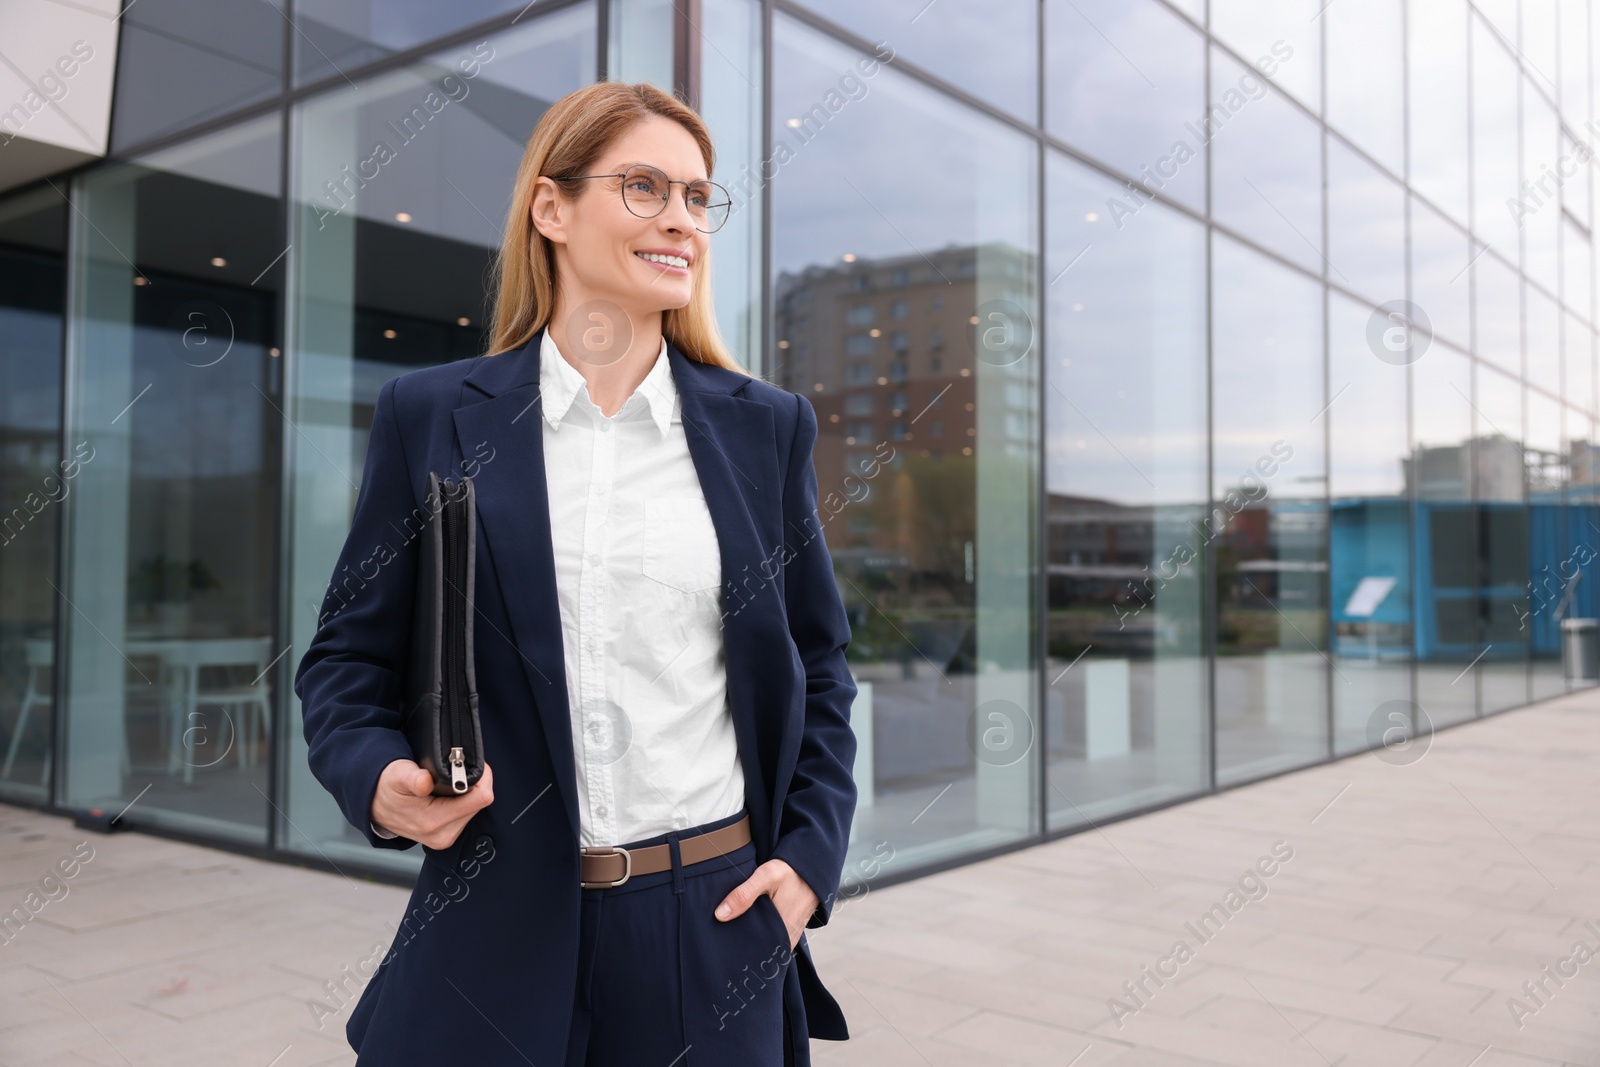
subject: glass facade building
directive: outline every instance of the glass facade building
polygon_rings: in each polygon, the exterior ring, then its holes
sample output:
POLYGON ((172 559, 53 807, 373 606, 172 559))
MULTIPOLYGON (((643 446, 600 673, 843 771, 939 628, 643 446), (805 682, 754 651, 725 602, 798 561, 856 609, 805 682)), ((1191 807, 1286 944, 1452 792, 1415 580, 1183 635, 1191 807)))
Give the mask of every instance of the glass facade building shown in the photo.
POLYGON ((290 860, 405 879, 420 857, 369 848, 309 772, 291 677, 309 638, 354 506, 377 389, 397 373, 482 353, 489 271, 523 144, 550 103, 593 80, 652 81, 694 102, 711 126, 735 213, 713 240, 718 320, 750 370, 813 401, 823 526, 853 630, 859 801, 846 885, 908 877, 1564 693, 1560 619, 1600 615, 1591 566, 1599 544, 1593 171, 1600 102, 1600 11, 1566 0, 946 0, 917 9, 885 0, 583 0, 455 4, 142 0, 122 16, 108 158, 0 195, 0 798, 53 810, 103 809, 136 826, 290 860))

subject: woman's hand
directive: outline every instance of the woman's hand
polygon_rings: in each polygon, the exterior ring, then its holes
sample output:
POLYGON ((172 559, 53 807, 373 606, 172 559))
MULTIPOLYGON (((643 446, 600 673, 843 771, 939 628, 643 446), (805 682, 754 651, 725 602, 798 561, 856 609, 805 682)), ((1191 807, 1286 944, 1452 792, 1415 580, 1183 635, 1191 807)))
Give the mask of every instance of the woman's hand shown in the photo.
POLYGON ((371 806, 371 820, 379 826, 435 850, 450 848, 473 815, 493 802, 491 768, 485 760, 483 776, 464 794, 446 797, 432 795, 433 776, 412 759, 398 759, 389 763, 381 773, 371 806))
POLYGON ((794 950, 807 922, 821 901, 806 882, 783 859, 772 859, 758 866, 749 878, 731 891, 718 906, 715 913, 719 920, 728 921, 745 912, 762 893, 770 895, 790 934, 790 950, 794 950))

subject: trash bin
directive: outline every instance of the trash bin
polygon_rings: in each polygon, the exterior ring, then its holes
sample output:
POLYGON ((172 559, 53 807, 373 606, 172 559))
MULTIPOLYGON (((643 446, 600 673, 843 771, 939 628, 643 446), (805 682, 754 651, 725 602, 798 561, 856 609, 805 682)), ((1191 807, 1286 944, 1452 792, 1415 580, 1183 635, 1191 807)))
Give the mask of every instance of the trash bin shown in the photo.
POLYGON ((1565 678, 1570 682, 1600 682, 1600 620, 1592 618, 1569 618, 1561 621, 1562 655, 1565 678))

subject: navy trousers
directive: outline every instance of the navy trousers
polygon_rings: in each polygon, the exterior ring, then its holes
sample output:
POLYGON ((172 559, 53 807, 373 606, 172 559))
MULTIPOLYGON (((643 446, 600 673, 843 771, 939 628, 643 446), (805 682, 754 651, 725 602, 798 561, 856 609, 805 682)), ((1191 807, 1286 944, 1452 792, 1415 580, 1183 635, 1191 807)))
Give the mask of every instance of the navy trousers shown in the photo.
POLYGON ((721 856, 684 867, 678 849, 678 840, 737 822, 745 813, 625 844, 621 847, 670 844, 673 868, 631 878, 620 886, 582 890, 579 969, 565 1065, 574 1067, 784 1067, 788 1043, 782 997, 786 967, 793 966, 788 930, 772 899, 763 893, 744 913, 729 921, 717 920, 713 910, 732 889, 747 879, 758 865, 752 842, 721 856))

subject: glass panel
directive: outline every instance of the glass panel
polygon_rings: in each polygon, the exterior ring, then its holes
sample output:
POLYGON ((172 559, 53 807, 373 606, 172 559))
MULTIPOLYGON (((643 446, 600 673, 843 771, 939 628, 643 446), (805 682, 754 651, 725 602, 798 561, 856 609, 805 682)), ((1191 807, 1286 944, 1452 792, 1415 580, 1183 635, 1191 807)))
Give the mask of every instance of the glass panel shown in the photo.
POLYGON ((279 229, 279 122, 274 114, 140 160, 93 169, 79 183, 84 219, 72 252, 79 293, 68 440, 88 442, 95 459, 83 467, 68 535, 69 656, 68 739, 64 805, 117 810, 139 798, 125 818, 258 844, 267 840, 267 745, 274 706, 272 665, 283 650, 273 638, 273 534, 280 434, 277 331, 282 245, 279 229))
MULTIPOLYGON (((331 77, 340 78, 350 71, 417 45, 504 14, 527 9, 527 0, 457 0, 449 5, 423 0, 302 0, 295 0, 294 71, 297 86, 331 77)), ((586 57, 592 69, 594 52, 586 57)))
POLYGON ((1205 660, 1202 639, 1203 520, 1205 509, 1205 239, 1203 226, 1165 207, 1153 204, 1121 232, 1100 207, 1119 188, 1112 180, 1053 154, 1048 159, 1049 244, 1046 270, 1050 285, 1046 400, 1048 644, 1046 729, 1051 827, 1068 825, 1204 789, 1208 779, 1205 660))
MULTIPOLYGON (((295 115, 291 268, 296 302, 291 306, 292 376, 286 387, 289 415, 295 426, 290 455, 292 523, 288 538, 289 638, 298 650, 308 648, 349 527, 378 391, 385 381, 414 368, 480 354, 486 310, 484 284, 527 138, 550 103, 591 79, 596 44, 595 9, 584 4, 523 24, 482 44, 466 44, 403 69, 304 102, 295 115), (440 71, 455 71, 453 96, 416 136, 427 150, 394 149, 376 178, 357 188, 352 177, 379 146, 395 140, 392 121, 444 85, 440 71), (482 56, 477 74, 468 80, 459 64, 482 56)), ((309 771, 297 697, 290 691, 285 753, 288 822, 281 831, 287 848, 414 870, 421 854, 372 849, 309 771)))
POLYGON ((1405 298, 1405 195, 1404 188, 1333 136, 1327 137, 1328 253, 1329 277, 1338 284, 1365 296, 1374 304, 1405 298))
POLYGON ((1319 126, 1256 76, 1218 49, 1212 48, 1212 109, 1207 118, 1213 159, 1212 207, 1215 219, 1318 274, 1322 273, 1320 133, 1319 126))
POLYGON ((1474 233, 1509 262, 1517 263, 1518 229, 1513 214, 1506 206, 1520 200, 1518 169, 1518 79, 1516 61, 1497 41, 1482 19, 1474 18, 1472 41, 1473 82, 1472 87, 1472 165, 1474 197, 1474 233))
POLYGON ((1320 113, 1320 27, 1327 4, 1308 0, 1210 0, 1210 25, 1213 35, 1236 52, 1247 62, 1256 63, 1263 57, 1276 56, 1279 65, 1269 75, 1276 84, 1295 97, 1314 113, 1320 113))
POLYGON ((1220 234, 1213 241, 1213 500, 1205 529, 1214 531, 1217 599, 1216 736, 1218 783, 1239 781, 1322 758, 1327 752, 1327 609, 1323 593, 1327 512, 1322 416, 1324 405, 1322 287, 1316 282, 1276 264, 1220 234))
POLYGON ((1558 236, 1561 216, 1560 207, 1563 178, 1561 171, 1573 167, 1573 162, 1563 165, 1560 155, 1562 144, 1556 112, 1550 104, 1538 95, 1531 82, 1524 78, 1522 89, 1523 128, 1522 133, 1522 172, 1524 179, 1520 194, 1502 208, 1522 232, 1524 271, 1550 291, 1556 291, 1559 283, 1558 260, 1558 236))
POLYGON ((1477 0, 1476 5, 1478 9, 1488 21, 1487 27, 1494 38, 1504 42, 1508 49, 1514 48, 1518 38, 1517 11, 1518 0, 1477 0))
MULTIPOLYGON (((851 715, 857 737, 875 737, 871 758, 857 758, 856 851, 891 833, 901 862, 914 866, 1036 833, 1040 795, 1034 613, 1038 360, 1029 350, 1037 321, 1035 142, 910 80, 890 67, 878 76, 871 95, 842 113, 774 177, 772 266, 776 336, 789 342, 776 381, 811 396, 822 424, 814 462, 822 494, 849 495, 854 481, 876 476, 864 498, 825 527, 854 632, 849 657, 860 690, 851 715), (902 177, 906 159, 930 160, 940 180, 908 183, 902 177), (893 325, 899 301, 905 307, 903 326, 893 325)), ((789 17, 774 17, 774 125, 810 107, 858 55, 789 17)))
MULTIPOLYGON (((1141 185, 1204 211, 1206 135, 1194 118, 1205 110, 1204 36, 1153 0, 1052 0, 1046 12, 1046 123, 1051 133, 1131 176, 1141 185)), ((1137 212, 1145 200, 1119 187, 1107 199, 1107 210, 1121 227, 1123 215, 1137 212)))
POLYGON ((1591 185, 1593 166, 1593 152, 1586 140, 1581 146, 1564 132, 1561 135, 1561 158, 1557 161, 1556 168, 1559 179, 1562 206, 1586 229, 1590 226, 1591 212, 1591 185))
POLYGON ((1546 0, 1526 0, 1520 4, 1521 34, 1516 40, 1523 64, 1531 71, 1539 90, 1554 99, 1557 93, 1557 4, 1546 0))
MULTIPOLYGON (((881 57, 897 56, 1031 123, 1037 119, 1037 51, 1040 4, 1035 0, 946 0, 934 10, 926 2, 911 6, 897 0, 806 0, 805 6, 879 46, 881 57)), ((819 82, 817 95, 803 101, 794 100, 790 114, 802 114, 822 100, 828 89, 819 82)))
POLYGON ((1396 175, 1404 173, 1404 119, 1403 6, 1389 0, 1341 0, 1323 7, 1327 57, 1326 121, 1389 170, 1396 175))
POLYGON ((1521 374, 1520 297, 1522 287, 1516 272, 1492 252, 1475 246, 1473 268, 1475 276, 1474 310, 1476 319, 1476 342, 1478 353, 1513 375, 1521 374))
MULTIPOLYGON (((702 27, 707 47, 702 52, 701 116, 710 129, 716 149, 717 180, 728 189, 734 205, 727 222, 717 231, 712 266, 717 315, 721 333, 731 350, 753 373, 764 374, 765 314, 761 301, 763 218, 761 193, 765 183, 762 161, 762 31, 760 6, 752 0, 702 0, 702 27)), ((876 60, 862 57, 853 74, 863 83, 882 68, 876 60)))
POLYGON ((1516 379, 1481 364, 1476 366, 1477 468, 1479 579, 1478 613, 1480 658, 1477 667, 1480 688, 1479 705, 1483 713, 1526 703, 1528 631, 1523 622, 1527 600, 1529 511, 1524 501, 1522 435, 1522 388, 1516 379))
POLYGON ((92 452, 73 450, 63 457, 60 435, 62 341, 66 296, 65 242, 68 204, 59 192, 47 187, 0 201, 0 414, 0 744, 5 745, 0 771, 0 795, 44 803, 47 799, 55 711, 53 674, 57 594, 54 589, 61 501, 67 499, 92 452))
POLYGON ((1590 118, 1588 86, 1589 58, 1589 6, 1587 0, 1559 0, 1558 8, 1561 92, 1559 102, 1564 121, 1576 130, 1585 126, 1590 118))
POLYGON ((1526 357, 1527 381, 1556 397, 1561 397, 1560 312, 1557 303, 1549 296, 1530 285, 1525 285, 1527 352, 1526 357))
MULTIPOLYGON (((1594 420, 1586 414, 1570 408, 1565 411, 1565 431, 1570 478, 1566 493, 1566 540, 1553 565, 1539 559, 1544 552, 1539 531, 1532 536, 1533 554, 1528 602, 1531 654, 1534 692, 1542 691, 1546 684, 1540 676, 1551 668, 1544 665, 1546 659, 1560 663, 1559 630, 1552 626, 1545 630, 1537 620, 1544 614, 1554 618, 1562 599, 1560 592, 1576 573, 1580 575, 1562 618, 1600 618, 1600 583, 1595 582, 1595 563, 1600 537, 1595 528, 1600 525, 1600 466, 1597 455, 1594 420)), ((1537 520, 1541 513, 1536 504, 1531 514, 1537 520)))
POLYGON ((1435 342, 1412 367, 1412 399, 1413 451, 1406 471, 1417 498, 1415 520, 1415 647, 1417 704, 1435 727, 1474 717, 1476 706, 1475 658, 1480 650, 1476 623, 1477 535, 1471 483, 1473 422, 1471 360, 1448 346, 1435 342))
MULTIPOLYGON (((1346 752, 1384 743, 1398 716, 1410 727, 1412 620, 1410 559, 1411 532, 1409 495, 1405 479, 1407 448, 1407 358, 1384 349, 1381 358, 1370 339, 1375 324, 1381 330, 1388 324, 1378 311, 1336 293, 1329 294, 1329 420, 1330 454, 1329 581, 1333 647, 1332 680, 1336 752, 1346 752)), ((1425 358, 1427 338, 1419 335, 1409 338, 1425 358)))
MULTIPOLYGON (((1558 595, 1554 595, 1554 603, 1543 603, 1530 594, 1537 592, 1550 596, 1564 590, 1572 570, 1574 544, 1596 544, 1595 530, 1582 527, 1580 518, 1566 515, 1565 492, 1570 475, 1571 446, 1564 436, 1561 405, 1530 389, 1527 396, 1528 414, 1527 440, 1528 512, 1524 557, 1506 560, 1507 567, 1518 562, 1526 569, 1514 578, 1526 578, 1527 586, 1519 582, 1520 606, 1529 616, 1526 628, 1520 634, 1530 655, 1531 688, 1527 699, 1542 699, 1565 691, 1559 647, 1558 595)), ((1521 703, 1510 690, 1499 704, 1485 703, 1485 710, 1521 703)), ((1562 617, 1579 615, 1570 605, 1562 617)))
POLYGON ((1465 233, 1420 199, 1411 196, 1411 228, 1412 300, 1428 318, 1434 335, 1464 348, 1470 347, 1470 292, 1472 283, 1470 243, 1465 233))
POLYGON ((1168 0, 1171 6, 1189 16, 1197 25, 1203 25, 1205 20, 1205 6, 1206 0, 1168 0))
POLYGON ((1562 294, 1565 305, 1588 322, 1591 314, 1590 303, 1592 291, 1591 266, 1591 244, 1588 234, 1578 228, 1571 219, 1563 217, 1562 224, 1563 265, 1562 294))
POLYGON ((138 0, 123 9, 112 120, 113 151, 157 138, 277 95, 282 89, 283 38, 289 27, 283 12, 275 4, 224 0, 138 0))
POLYGON ((1464 0, 1408 0, 1408 16, 1410 180, 1412 187, 1464 226, 1469 222, 1468 115, 1468 9, 1464 0))
POLYGON ((607 6, 606 68, 610 80, 649 83, 670 92, 673 88, 673 28, 676 10, 674 0, 602 0, 607 6))
POLYGON ((1593 334, 1589 328, 1569 313, 1565 317, 1563 335, 1564 369, 1564 401, 1586 415, 1595 414, 1595 385, 1593 345, 1593 334))

